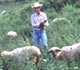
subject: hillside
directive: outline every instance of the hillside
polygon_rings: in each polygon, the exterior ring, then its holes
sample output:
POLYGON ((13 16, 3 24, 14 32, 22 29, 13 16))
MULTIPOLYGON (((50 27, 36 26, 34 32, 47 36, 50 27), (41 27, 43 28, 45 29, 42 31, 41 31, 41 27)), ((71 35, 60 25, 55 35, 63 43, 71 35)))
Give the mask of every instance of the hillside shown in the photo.
MULTIPOLYGON (((80 0, 60 0, 62 1, 58 0, 37 0, 40 1, 42 4, 43 2, 44 7, 43 5, 42 10, 43 11, 47 14, 49 23, 49 25, 46 30, 47 32, 48 42, 49 48, 55 46, 61 47, 67 45, 69 45, 80 42, 80 0), (56 20, 58 21, 53 20, 56 18, 65 18, 62 20, 56 20)), ((2 11, 6 11, 5 13, 1 14, 0 15, 0 48, 1 52, 3 50, 11 50, 18 47, 23 47, 27 45, 33 45, 32 31, 31 24, 31 19, 30 21, 31 15, 34 11, 31 7, 31 6, 36 0, 30 1, 32 0, 28 1, 30 0, 21 1, 15 2, 14 0, 11 2, 8 0, 2 1, 4 0, 0 0, 0 14, 2 11), (8 41, 6 36, 8 31, 12 31, 12 30, 17 32, 18 33, 18 37, 15 41, 14 39, 9 41, 8 41)), ((65 63, 63 62, 58 63, 60 64, 55 65, 55 61, 54 63, 53 59, 49 58, 48 57, 45 53, 46 52, 42 53, 42 55, 41 70, 63 70, 63 69, 65 70, 65 66, 67 67, 65 63)), ((26 70, 26 68, 29 70, 33 70, 33 69, 35 70, 35 65, 34 67, 27 65, 25 68, 25 65, 24 65, 17 63, 16 64, 16 65, 11 63, 9 64, 13 64, 12 65, 9 70, 15 70, 13 69, 17 70, 18 68, 19 67, 22 68, 18 70, 26 70), (22 67, 20 67, 20 64, 21 65, 23 66, 22 67)), ((1 61, 0 66, 0 70, 2 66, 1 64, 3 63, 1 61)), ((76 63, 75 65, 73 61, 73 66, 76 66, 76 63)), ((41 47, 42 49, 42 44, 41 47)), ((77 70, 76 68, 75 70, 77 70)))

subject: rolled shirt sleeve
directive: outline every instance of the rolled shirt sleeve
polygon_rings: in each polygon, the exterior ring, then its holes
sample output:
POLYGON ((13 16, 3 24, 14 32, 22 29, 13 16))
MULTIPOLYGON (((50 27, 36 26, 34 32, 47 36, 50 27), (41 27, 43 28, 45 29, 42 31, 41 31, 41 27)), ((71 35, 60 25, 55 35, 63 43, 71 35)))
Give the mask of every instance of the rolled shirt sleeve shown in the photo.
POLYGON ((48 19, 46 14, 44 12, 44 16, 43 16, 45 21, 46 20, 47 20, 45 24, 43 25, 48 26, 49 24, 48 23, 48 19))

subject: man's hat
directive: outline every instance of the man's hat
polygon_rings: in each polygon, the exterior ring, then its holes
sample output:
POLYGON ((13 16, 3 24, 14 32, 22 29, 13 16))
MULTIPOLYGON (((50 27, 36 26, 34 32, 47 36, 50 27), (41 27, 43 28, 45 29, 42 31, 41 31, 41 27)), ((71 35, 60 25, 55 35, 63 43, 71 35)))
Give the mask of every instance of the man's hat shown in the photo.
POLYGON ((36 2, 36 4, 35 2, 33 6, 30 7, 34 8, 43 6, 44 5, 39 3, 39 2, 36 2))

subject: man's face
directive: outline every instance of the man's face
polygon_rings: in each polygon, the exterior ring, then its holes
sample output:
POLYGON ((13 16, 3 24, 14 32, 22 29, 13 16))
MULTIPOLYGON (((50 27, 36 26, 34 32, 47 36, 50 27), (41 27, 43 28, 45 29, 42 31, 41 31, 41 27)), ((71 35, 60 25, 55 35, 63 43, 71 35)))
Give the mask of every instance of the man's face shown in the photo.
POLYGON ((35 12, 38 14, 40 14, 40 7, 35 7, 35 12))

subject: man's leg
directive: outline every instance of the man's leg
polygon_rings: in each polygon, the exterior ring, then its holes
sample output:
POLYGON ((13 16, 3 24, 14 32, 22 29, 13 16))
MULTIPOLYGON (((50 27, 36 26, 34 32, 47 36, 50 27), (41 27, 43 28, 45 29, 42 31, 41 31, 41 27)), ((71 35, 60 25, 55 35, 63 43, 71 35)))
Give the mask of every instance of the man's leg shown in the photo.
POLYGON ((45 30, 42 30, 41 33, 41 39, 44 49, 44 50, 48 51, 48 49, 47 38, 45 30))
POLYGON ((38 35, 36 31, 34 31, 33 34, 34 45, 39 48, 40 47, 39 44, 39 39, 38 35))

